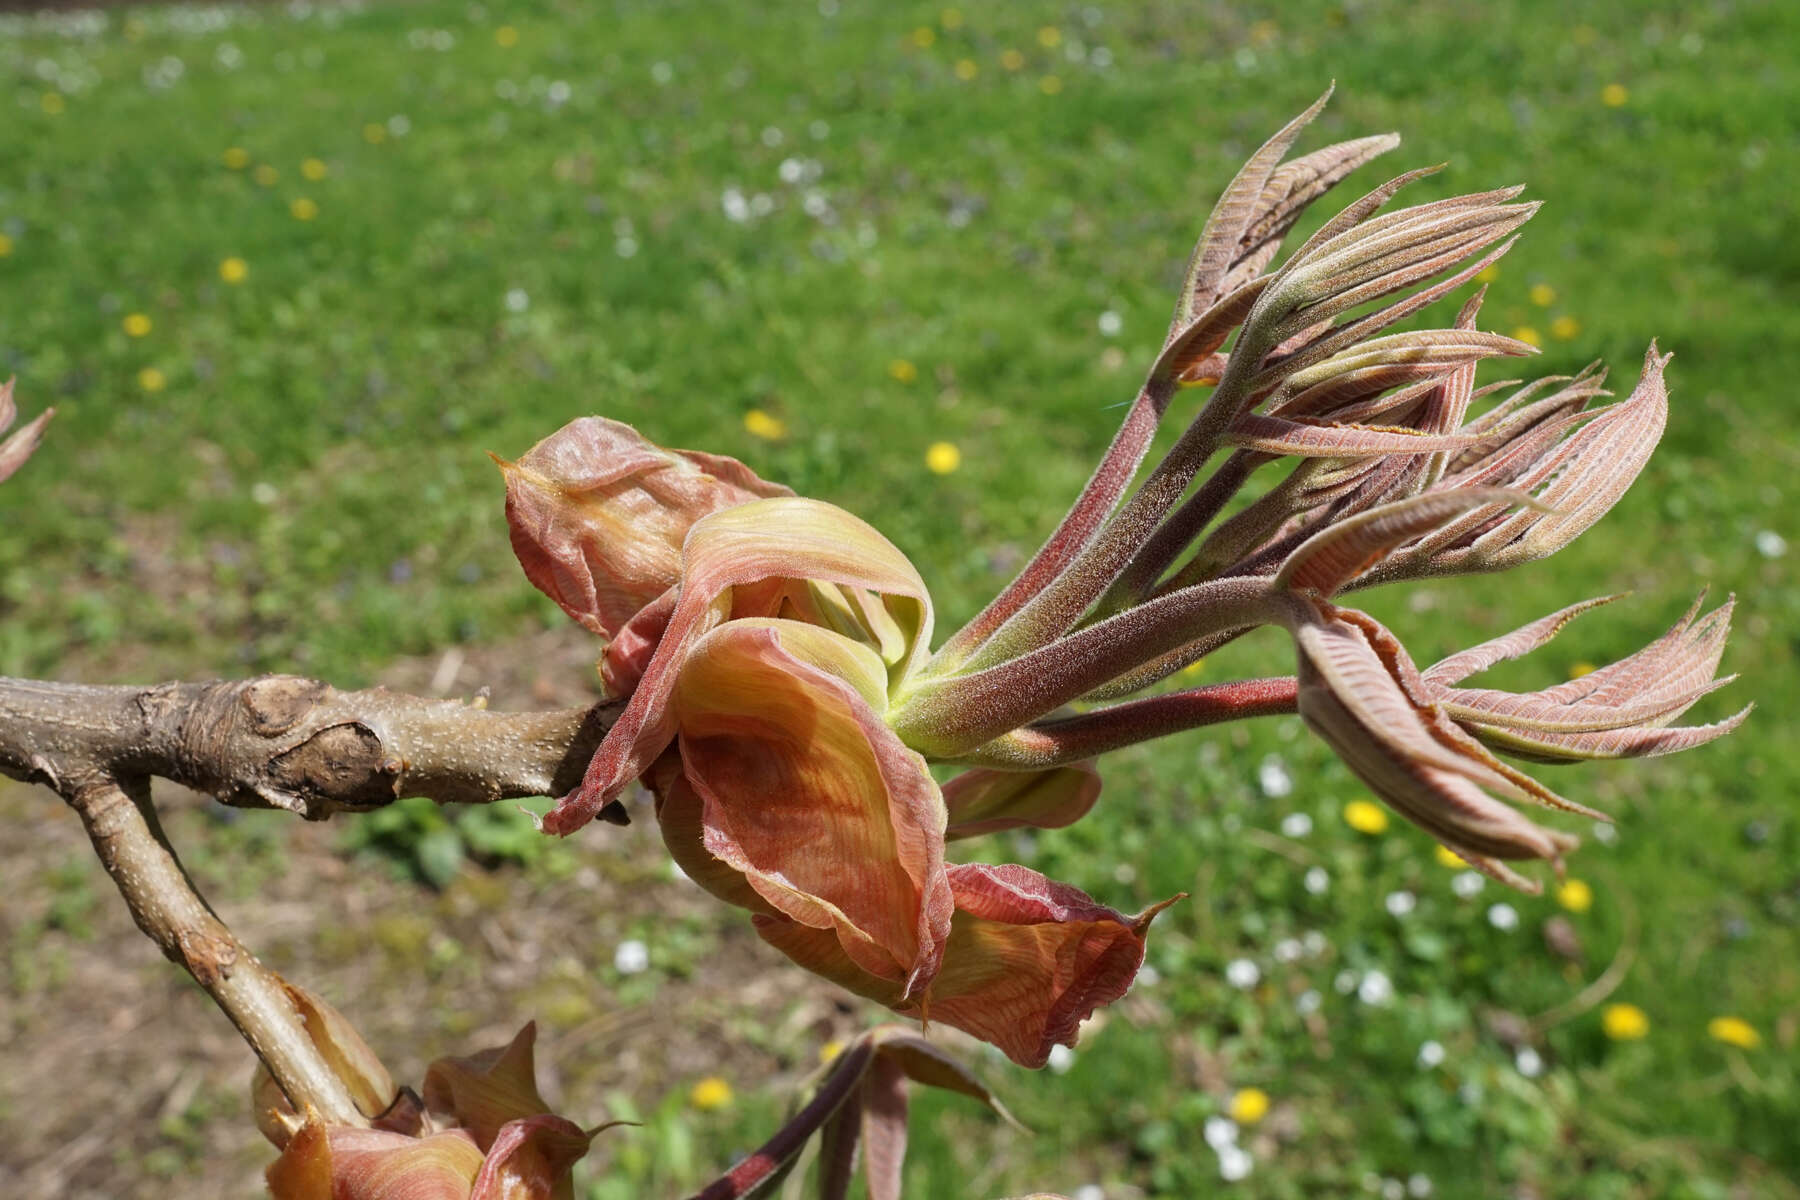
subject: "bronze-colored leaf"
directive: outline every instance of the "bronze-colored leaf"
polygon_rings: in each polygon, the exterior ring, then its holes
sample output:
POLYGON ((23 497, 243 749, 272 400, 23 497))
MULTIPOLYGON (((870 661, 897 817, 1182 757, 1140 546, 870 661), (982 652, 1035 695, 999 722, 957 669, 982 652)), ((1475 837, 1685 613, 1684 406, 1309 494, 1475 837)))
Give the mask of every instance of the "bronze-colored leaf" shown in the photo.
POLYGON ((506 479, 508 524, 513 548, 528 577, 581 625, 610 638, 633 614, 678 582, 682 539, 695 521, 709 513, 761 497, 793 494, 786 487, 761 480, 735 459, 697 452, 664 450, 620 422, 597 417, 578 419, 541 441, 515 463, 495 458, 506 479))
POLYGON ((1179 293, 1173 330, 1193 320, 1220 297, 1219 284, 1231 266, 1251 226, 1263 215, 1261 203, 1265 188, 1283 157, 1302 131, 1322 111, 1334 89, 1334 84, 1303 112, 1294 118, 1256 151, 1228 185, 1209 216, 1192 255, 1179 293))
POLYGON ((528 1022, 506 1046, 486 1049, 467 1056, 440 1058, 428 1066, 421 1091, 427 1109, 440 1120, 467 1130, 484 1154, 491 1149, 503 1126, 520 1119, 549 1113, 549 1107, 536 1088, 534 1054, 536 1022, 528 1022))
POLYGON ((1516 659, 1547 643, 1570 622, 1587 611, 1612 603, 1624 597, 1624 592, 1579 602, 1532 622, 1509 633, 1446 657, 1423 672, 1424 679, 1433 684, 1450 685, 1500 662, 1516 659))
POLYGON ((1473 489, 1430 493, 1388 504, 1334 523, 1307 541, 1289 557, 1273 580, 1274 586, 1314 591, 1328 598, 1389 551, 1467 509, 1495 503, 1532 505, 1535 501, 1523 493, 1473 489))
POLYGON ((925 658, 931 637, 932 611, 925 583, 902 553, 868 524, 837 507, 810 499, 780 496, 720 509, 694 523, 684 542, 681 588, 663 633, 626 705, 591 761, 580 787, 541 820, 541 828, 563 836, 578 830, 650 766, 674 738, 676 722, 668 704, 689 653, 702 636, 728 619, 777 616, 791 599, 793 584, 811 581, 867 590, 882 596, 898 638, 888 672, 901 679, 925 658))
POLYGON ((1491 747, 1535 762, 1654 756, 1704 744, 1736 729, 1749 714, 1749 707, 1718 723, 1678 728, 1670 724, 1700 698, 1732 680, 1714 678, 1729 630, 1731 602, 1697 620, 1703 597, 1668 632, 1638 653, 1555 687, 1524 694, 1449 686, 1467 675, 1503 659, 1516 657, 1544 643, 1574 616, 1607 600, 1588 601, 1438 663, 1423 675, 1452 716, 1491 747))
POLYGON ((1226 445, 1266 454, 1337 458, 1431 453, 1462 448, 1467 441, 1455 435, 1434 435, 1403 427, 1299 423, 1252 413, 1240 415, 1222 441, 1226 445))
POLYGON ((573 1165, 587 1154, 594 1134, 584 1131, 566 1119, 549 1113, 512 1120, 500 1128, 471 1187, 469 1200, 574 1200, 573 1165))
POLYGON ((1235 261, 1217 288, 1218 295, 1227 295, 1260 274, 1276 254, 1282 240, 1308 206, 1353 171, 1401 144, 1398 134, 1389 133, 1360 138, 1328 146, 1281 165, 1270 175, 1257 205, 1257 213, 1243 233, 1235 261))

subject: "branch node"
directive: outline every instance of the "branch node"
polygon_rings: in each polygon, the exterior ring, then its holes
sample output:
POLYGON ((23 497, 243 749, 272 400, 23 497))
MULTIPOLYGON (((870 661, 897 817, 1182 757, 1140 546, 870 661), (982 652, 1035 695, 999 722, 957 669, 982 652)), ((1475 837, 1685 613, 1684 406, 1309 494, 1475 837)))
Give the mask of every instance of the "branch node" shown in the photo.
POLYGON ((221 937, 215 931, 203 930, 184 930, 177 933, 176 943, 166 955, 173 961, 187 968, 201 986, 209 992, 216 990, 222 981, 229 978, 238 958, 236 941, 228 935, 221 937))
POLYGON ((329 726, 269 761, 269 777, 274 788, 297 799, 302 807, 295 810, 310 820, 324 819, 340 809, 358 810, 379 807, 396 799, 404 761, 387 753, 379 736, 365 724, 355 721, 329 726))
POLYGON ((293 729, 324 700, 329 689, 320 681, 291 676, 270 676, 252 681, 242 691, 242 704, 251 716, 255 732, 264 737, 274 737, 293 729))

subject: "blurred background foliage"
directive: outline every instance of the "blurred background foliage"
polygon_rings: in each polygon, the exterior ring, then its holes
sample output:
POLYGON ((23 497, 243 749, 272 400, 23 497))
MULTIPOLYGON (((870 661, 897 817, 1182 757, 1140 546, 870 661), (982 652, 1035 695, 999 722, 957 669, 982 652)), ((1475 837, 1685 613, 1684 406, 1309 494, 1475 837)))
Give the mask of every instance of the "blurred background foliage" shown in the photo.
MULTIPOLYGON (((1301 146, 1395 128, 1406 143, 1344 191, 1413 165, 1448 162, 1414 200, 1524 180, 1548 204, 1492 278, 1484 324, 1542 346, 1534 373, 1569 371, 1603 355, 1627 391, 1651 337, 1673 352, 1671 425, 1658 458, 1611 517, 1550 563, 1367 597, 1422 662, 1589 594, 1635 592, 1499 678, 1536 687, 1633 650, 1674 620, 1706 582, 1742 601, 1726 668, 1744 676, 1705 716, 1755 698, 1762 710, 1732 739, 1680 759, 1567 771, 1550 782, 1619 816, 1539 899, 1497 893, 1382 813, 1293 720, 1189 736, 1115 756, 1099 811, 1073 830, 988 845, 1125 909, 1191 891, 1155 928, 1145 983, 1074 1053, 1035 1077, 990 1062, 989 1076, 1039 1136, 1022 1140, 949 1101, 920 1102, 909 1181, 918 1196, 1054 1189, 1078 1196, 1723 1196, 1800 1194, 1800 834, 1789 748, 1800 598, 1792 568, 1800 164, 1800 8, 1775 2, 1647 3, 938 4, 426 3, 125 9, 0 20, 0 355, 25 410, 60 409, 45 448, 0 499, 0 672, 101 680, 297 671, 362 685, 402 657, 511 646, 563 621, 511 562, 489 450, 513 457, 575 415, 605 413, 664 443, 718 451, 871 519, 921 565, 948 630, 1007 579, 1077 490, 1161 338, 1175 280, 1205 212, 1246 153, 1335 78, 1338 97, 1301 146)), ((755 1143, 794 1089, 741 1078, 629 1096, 565 1095, 568 1112, 637 1118, 587 1187, 593 1198, 671 1193, 755 1143)), ((571 873, 575 849, 535 845, 517 814, 442 815, 425 803, 361 822, 347 838, 440 887, 476 869, 500 871, 491 903, 571 873)), ((589 979, 642 1006, 691 972, 735 913, 670 930, 642 911, 595 936, 651 943, 649 973, 623 947, 589 979)), ((14 1000, 45 986, 24 944, 82 936, 96 880, 65 863, 38 880, 57 902, 12 929, 14 1000)), ((1204 663, 1202 680, 1289 668, 1285 639, 1269 636, 1204 663)), ((168 1119, 152 1170, 178 1173, 206 1106, 168 1119)), ((212 830, 223 859, 277 835, 247 820, 212 830)))

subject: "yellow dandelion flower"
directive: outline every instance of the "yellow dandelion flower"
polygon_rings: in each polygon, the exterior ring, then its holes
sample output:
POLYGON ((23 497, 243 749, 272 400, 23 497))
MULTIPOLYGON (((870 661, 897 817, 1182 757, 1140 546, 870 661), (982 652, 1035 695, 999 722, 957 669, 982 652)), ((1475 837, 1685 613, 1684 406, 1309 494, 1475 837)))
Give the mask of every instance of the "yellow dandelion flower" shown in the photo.
POLYGON ((979 66, 973 59, 964 58, 957 61, 954 67, 954 72, 957 78, 966 82, 975 79, 979 73, 979 66))
POLYGON ((137 374, 137 381, 141 389, 147 393, 156 393, 164 390, 167 381, 163 372, 155 367, 144 367, 137 374))
POLYGON ((928 26, 919 26, 912 32, 910 40, 915 47, 922 49, 928 48, 933 45, 936 39, 936 32, 928 26))
POLYGON ((148 335, 151 331, 153 326, 151 320, 147 315, 140 312, 133 312, 123 318, 122 327, 127 336, 134 338, 141 338, 148 335))
POLYGON ((1563 908, 1576 913, 1584 913, 1591 908, 1593 901, 1593 893, 1591 887, 1584 881, 1574 877, 1561 882, 1556 891, 1556 900, 1563 908))
POLYGON ((385 126, 379 123, 372 122, 364 125, 362 131, 362 135, 365 141, 373 146, 386 141, 387 133, 385 126))
POLYGON ((325 162, 315 157, 309 157, 302 162, 300 169, 301 173, 305 179, 315 182, 323 180, 329 174, 329 168, 325 162))
POLYGON ((1621 107, 1626 104, 1629 98, 1629 92, 1625 86, 1617 82, 1608 84, 1601 90, 1601 100, 1605 106, 1615 108, 1621 107))
POLYGON ((1389 818, 1385 809, 1373 802, 1366 800, 1356 800, 1347 804, 1343 811, 1343 818, 1350 827, 1358 832, 1370 835, 1377 835, 1382 833, 1388 828, 1389 818))
POLYGON ((228 168, 234 170, 243 170, 250 164, 250 156, 248 151, 241 147, 234 146, 226 149, 221 156, 223 164, 228 168))
POLYGON ((718 1076, 710 1076, 699 1081, 690 1089, 689 1102, 693 1107, 702 1111, 715 1111, 729 1106, 733 1100, 733 1092, 728 1082, 718 1076))
POLYGON ((1477 273, 1476 280, 1482 283, 1491 283, 1499 277, 1500 271, 1497 264, 1490 264, 1477 273))
POLYGON ((1534 347, 1541 347, 1543 338, 1537 329, 1528 325, 1522 325, 1513 329, 1510 336, 1519 341, 1534 347))
POLYGON ((1734 1016, 1720 1016, 1709 1021, 1707 1028, 1709 1036, 1718 1041, 1743 1049, 1752 1049, 1758 1046, 1761 1040, 1758 1031, 1746 1021, 1734 1016))
POLYGON ((231 256, 221 261, 219 268, 219 276, 223 282, 234 285, 243 282, 247 276, 249 269, 245 260, 239 257, 231 256))
POLYGON ((1615 1003, 1605 1007, 1602 1012, 1602 1028, 1606 1037, 1617 1042, 1643 1039, 1649 1032, 1649 1019, 1642 1009, 1630 1003, 1615 1003))
POLYGON ((1581 678, 1594 672, 1597 668, 1593 663, 1586 661, 1577 661, 1570 666, 1567 677, 1571 680, 1581 678))
POLYGON ((1021 70, 1025 64, 1025 56, 1018 50, 1009 48, 1001 53, 1000 62, 1003 68, 1011 73, 1021 70))
POLYGON ((1257 21, 1250 26, 1248 33, 1251 43, 1260 46, 1268 45, 1276 39, 1279 33, 1279 26, 1272 20, 1265 19, 1257 21))
POLYGON ((3 233, 0 233, 0 259, 11 255, 14 243, 11 237, 3 233))
POLYGON ((1229 1116, 1241 1125, 1254 1125, 1266 1116, 1271 1106, 1270 1097, 1262 1089, 1252 1087, 1241 1089, 1234 1094, 1229 1105, 1229 1116))
POLYGON ((1178 673, 1179 677, 1194 677, 1200 675, 1205 669, 1205 658, 1201 658, 1182 667, 1178 673))
POLYGON ((495 30, 494 39, 497 45, 503 48, 508 48, 516 45, 519 39, 519 33, 515 27, 508 25, 502 25, 495 30))
POLYGON ((836 1039, 831 1039, 821 1046, 818 1053, 820 1064, 827 1064, 835 1060, 843 1051, 845 1047, 843 1041, 836 1039))
POLYGON ((781 419, 760 408, 751 408, 744 413, 743 420, 744 428, 753 436, 764 440, 775 441, 784 438, 787 433, 786 425, 781 419))
POLYGON ((53 91, 43 93, 40 99, 41 110, 46 115, 54 116, 63 113, 66 107, 66 102, 63 96, 59 93, 53 91))
POLYGON ((1059 76, 1053 75, 1044 75, 1039 81, 1040 90, 1046 95, 1055 95, 1063 91, 1063 83, 1059 76))
POLYGON ((1460 869, 1468 866, 1468 862, 1455 852, 1440 844, 1434 847, 1434 857, 1439 864, 1449 869, 1460 869))
POLYGON ((279 173, 276 168, 268 164, 263 164, 256 167, 252 174, 254 181, 259 185, 265 187, 272 187, 279 180, 279 173))
POLYGON ((961 452, 955 445, 946 441, 938 441, 929 446, 925 455, 925 463, 929 471, 940 476, 954 473, 961 465, 961 452))
POLYGON ((1040 28, 1037 33, 1037 41, 1044 49, 1053 49, 1060 45, 1063 37, 1059 27, 1046 25, 1040 28))
POLYGON ((905 384, 910 384, 918 378, 918 369, 911 361, 903 359, 895 359, 888 365, 888 373, 895 381, 905 384))
POLYGON ((955 8, 944 8, 940 14, 940 23, 945 30, 952 31, 962 28, 964 22, 964 17, 961 11, 955 8))
POLYGON ((1553 287, 1544 283, 1538 283, 1531 287, 1528 294, 1530 302, 1539 307, 1547 307, 1554 303, 1557 293, 1553 287))
POLYGON ((302 196, 293 199, 290 203, 290 213, 296 220, 305 221, 310 221, 317 217, 319 210, 317 203, 308 197, 302 196))
POLYGON ((1582 329, 1581 321, 1573 316, 1563 315, 1555 318, 1550 325, 1550 332, 1552 337, 1564 341, 1571 340, 1578 336, 1582 329))

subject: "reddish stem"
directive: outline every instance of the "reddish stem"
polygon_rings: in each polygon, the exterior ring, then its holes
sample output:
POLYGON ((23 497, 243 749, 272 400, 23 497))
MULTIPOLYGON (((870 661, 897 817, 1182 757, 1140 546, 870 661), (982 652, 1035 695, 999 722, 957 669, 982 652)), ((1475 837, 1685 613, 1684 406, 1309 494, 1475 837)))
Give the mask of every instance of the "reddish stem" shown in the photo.
POLYGON ((1165 654, 1217 632, 1269 621, 1269 591, 1265 580, 1214 581, 1155 599, 987 669, 924 683, 900 697, 888 720, 907 744, 933 757, 954 758, 1008 732, 1053 713, 1064 704, 1165 654))
POLYGON ((846 1100, 861 1081, 875 1050, 873 1043, 864 1039, 843 1052, 830 1074, 810 1102, 759 1148, 721 1177, 693 1196, 690 1200, 735 1200, 748 1194, 780 1172, 846 1100))
POLYGON ((933 658, 932 668, 954 669, 1061 573, 1094 536, 1125 491, 1148 450, 1161 417, 1176 391, 1174 383, 1158 386, 1147 385, 1140 391, 1106 454, 1061 523, 1017 577, 976 616, 949 639, 933 658))
POLYGON ((1297 679, 1291 676, 1237 681, 1127 702, 1078 715, 1045 721, 1010 733, 962 759, 970 764, 1004 768, 1042 769, 1075 763, 1133 744, 1210 725, 1254 717, 1294 714, 1297 701, 1297 679))

